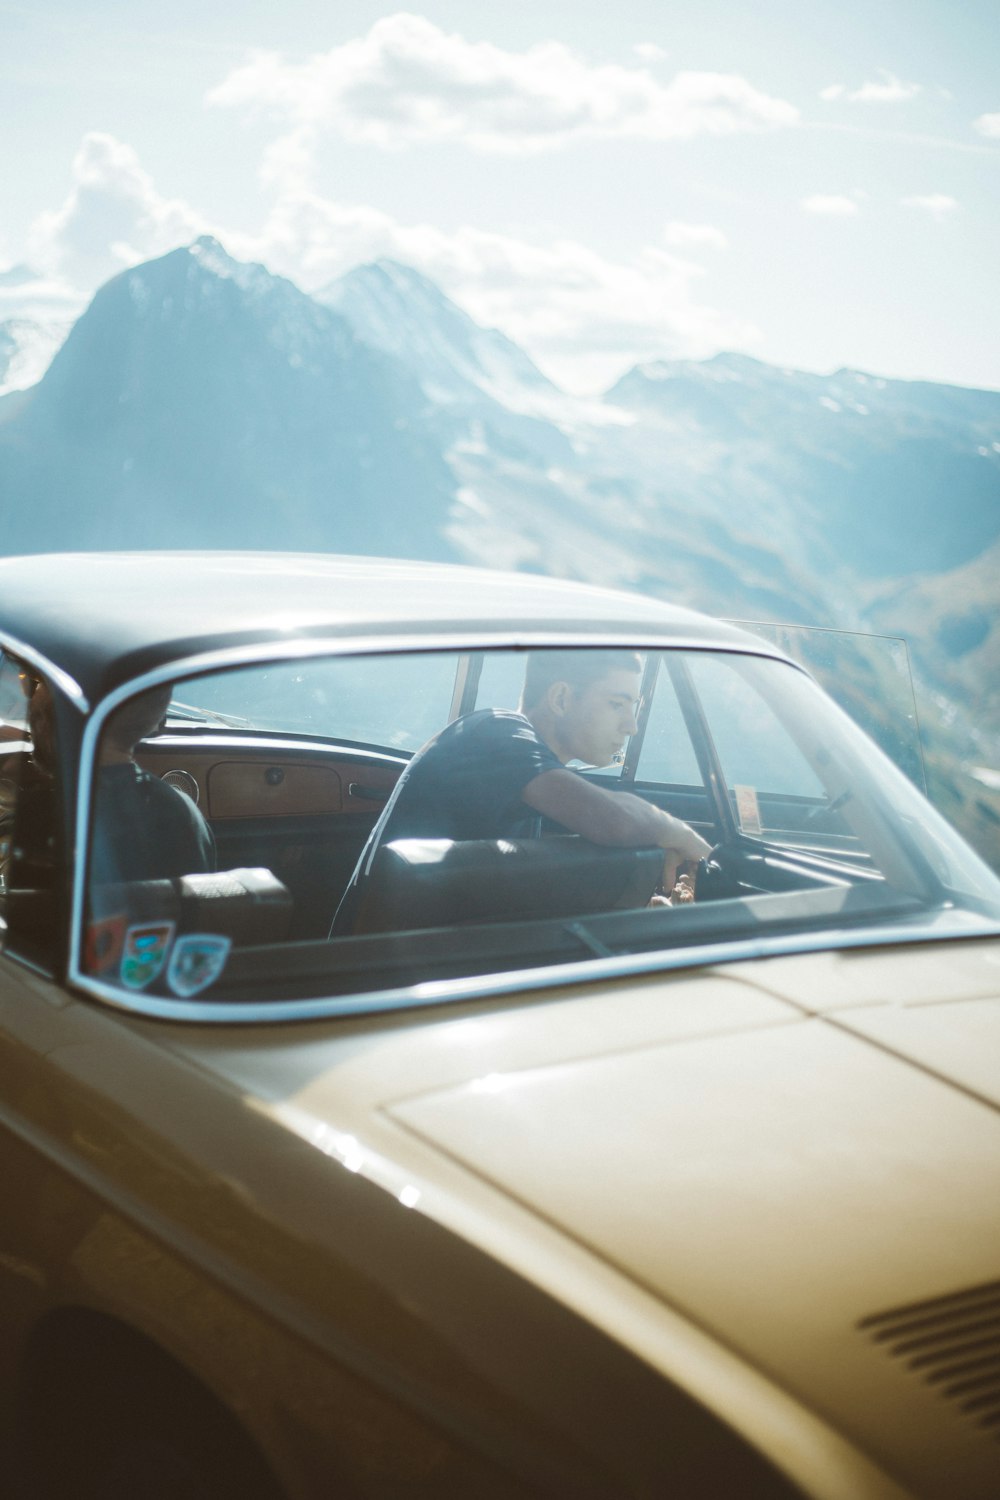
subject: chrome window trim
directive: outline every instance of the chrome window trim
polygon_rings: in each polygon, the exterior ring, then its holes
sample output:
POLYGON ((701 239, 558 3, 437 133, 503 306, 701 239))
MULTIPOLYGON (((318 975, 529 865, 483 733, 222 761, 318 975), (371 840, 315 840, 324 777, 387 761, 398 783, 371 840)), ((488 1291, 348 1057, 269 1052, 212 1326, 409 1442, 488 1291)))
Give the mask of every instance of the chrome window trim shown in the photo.
POLYGON ((833 950, 842 951, 933 942, 1000 938, 1000 923, 962 913, 962 930, 941 931, 940 917, 912 926, 886 925, 858 931, 834 928, 815 932, 758 937, 636 955, 625 955, 448 980, 428 981, 409 987, 367 992, 351 996, 282 1001, 268 1000, 224 1003, 202 1002, 132 994, 84 976, 77 980, 79 987, 121 1011, 157 1019, 209 1023, 261 1023, 333 1019, 485 1000, 630 977, 640 977, 752 960, 833 950))
POLYGON ((90 704, 81 687, 71 675, 34 648, 5 631, 0 630, 0 650, 19 658, 50 680, 81 713, 89 713, 90 704))
MULTIPOLYGON (((169 1010, 144 1008, 131 994, 124 1004, 122 992, 93 979, 82 970, 86 862, 92 784, 98 739, 106 719, 121 703, 136 694, 190 675, 305 657, 337 656, 349 657, 453 651, 463 653, 485 650, 526 651, 547 648, 622 648, 642 651, 679 650, 741 655, 776 660, 807 677, 805 669, 762 640, 759 650, 752 640, 738 647, 707 642, 693 643, 674 634, 645 633, 637 639, 637 632, 610 631, 582 640, 580 630, 523 629, 505 633, 457 628, 415 637, 415 633, 313 638, 240 645, 181 657, 122 683, 98 702, 85 725, 80 748, 75 825, 75 852, 71 897, 67 982, 128 1012, 208 1020, 207 1007, 164 1001, 169 1010)), ((214 1019, 264 1019, 259 1006, 270 1006, 271 1002, 250 1002, 252 1014, 234 1015, 233 1007, 219 1007, 214 1019)), ((307 1003, 323 1006, 300 1013, 312 1016, 330 1013, 331 1000, 307 1003)), ((408 990, 411 1005, 425 1003, 408 990)))

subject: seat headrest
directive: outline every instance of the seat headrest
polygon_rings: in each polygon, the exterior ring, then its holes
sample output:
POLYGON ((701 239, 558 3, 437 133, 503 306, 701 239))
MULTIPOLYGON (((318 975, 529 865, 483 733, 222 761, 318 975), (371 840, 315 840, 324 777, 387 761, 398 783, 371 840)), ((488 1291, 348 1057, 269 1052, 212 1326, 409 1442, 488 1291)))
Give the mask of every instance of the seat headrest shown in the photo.
POLYGON ((575 835, 557 835, 538 839, 456 841, 444 839, 404 839, 388 843, 379 850, 361 895, 352 929, 357 934, 482 922, 571 916, 623 907, 645 906, 662 875, 663 854, 660 849, 621 849, 595 845, 575 835))

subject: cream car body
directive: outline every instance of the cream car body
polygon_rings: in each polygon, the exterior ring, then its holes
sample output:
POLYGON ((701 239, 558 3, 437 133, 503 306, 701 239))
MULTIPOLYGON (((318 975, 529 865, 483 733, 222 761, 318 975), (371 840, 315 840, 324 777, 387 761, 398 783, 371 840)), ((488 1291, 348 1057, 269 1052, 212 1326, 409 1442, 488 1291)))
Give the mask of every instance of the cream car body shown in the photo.
MULTIPOLYGON (((994 1496, 1000 1487, 1000 938, 989 874, 974 864, 977 899, 871 914, 856 928, 835 914, 727 934, 712 923, 703 942, 565 958, 526 958, 336 993, 182 993, 125 987, 88 957, 87 853, 101 726, 117 704, 152 683, 287 659, 415 645, 435 651, 635 641, 647 650, 754 650, 735 631, 640 600, 538 581, 355 560, 179 557, 11 561, 0 565, 3 650, 55 686, 62 826, 55 843, 55 936, 19 943, 15 903, 0 967, 0 1172, 5 1198, 0 1259, 0 1378, 7 1432, 29 1495, 70 1482, 96 1429, 98 1461, 73 1494, 224 1494, 227 1472, 246 1496, 805 1495, 827 1500, 994 1496), (86 565, 89 587, 58 607, 81 610, 76 632, 38 601, 86 565)), ((222 710, 185 737, 168 722, 165 755, 207 786, 219 765, 284 770, 258 788, 318 786, 331 770, 308 735, 283 748, 269 732, 224 725, 222 710)), ((268 973, 319 946, 309 935, 250 957, 268 973)), ((278 849, 298 815, 270 810, 278 849)), ((218 819, 219 845, 244 833, 218 819)))

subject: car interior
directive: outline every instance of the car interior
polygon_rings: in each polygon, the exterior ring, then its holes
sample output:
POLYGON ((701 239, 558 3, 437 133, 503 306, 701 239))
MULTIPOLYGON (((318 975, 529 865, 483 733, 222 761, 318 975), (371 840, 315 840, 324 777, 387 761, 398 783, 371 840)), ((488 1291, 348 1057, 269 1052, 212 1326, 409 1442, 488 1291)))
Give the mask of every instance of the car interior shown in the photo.
MULTIPOLYGON (((856 748, 831 756, 821 724, 785 711, 781 691, 759 691, 761 672, 800 677, 792 668, 731 653, 648 652, 635 732, 613 766, 575 768, 606 790, 635 792, 691 825, 712 848, 693 873, 694 902, 665 912, 649 902, 663 873, 660 849, 607 849, 551 825, 534 839, 395 839, 380 847, 361 904, 344 901, 360 854, 411 755, 442 724, 485 705, 515 703, 524 652, 420 653, 308 666, 294 675, 252 667, 176 683, 164 722, 134 747, 135 772, 166 783, 197 807, 215 842, 215 868, 88 885, 82 963, 85 974, 117 984, 122 935, 141 929, 221 936, 229 957, 204 994, 214 1001, 371 993, 443 980, 756 937, 765 919, 771 930, 903 922, 926 908, 929 890, 943 890, 944 855, 917 828, 888 827, 863 794, 856 748)), ((16 838, 6 808, 7 916, 31 906, 10 869, 16 838)), ((29 760, 31 728, 25 715, 7 755, 29 760)), ((149 983, 149 994, 171 994, 162 973, 149 983)))

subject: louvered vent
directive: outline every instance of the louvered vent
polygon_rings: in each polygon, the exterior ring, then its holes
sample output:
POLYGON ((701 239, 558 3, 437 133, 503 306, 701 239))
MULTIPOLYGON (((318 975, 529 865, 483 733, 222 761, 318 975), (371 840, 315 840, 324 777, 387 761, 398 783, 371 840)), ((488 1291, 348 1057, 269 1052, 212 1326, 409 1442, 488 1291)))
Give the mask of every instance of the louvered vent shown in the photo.
POLYGON ((944 1397, 952 1401, 968 1420, 988 1431, 1000 1443, 1000 1282, 994 1282, 966 1291, 874 1315, 861 1320, 858 1327, 944 1397))

